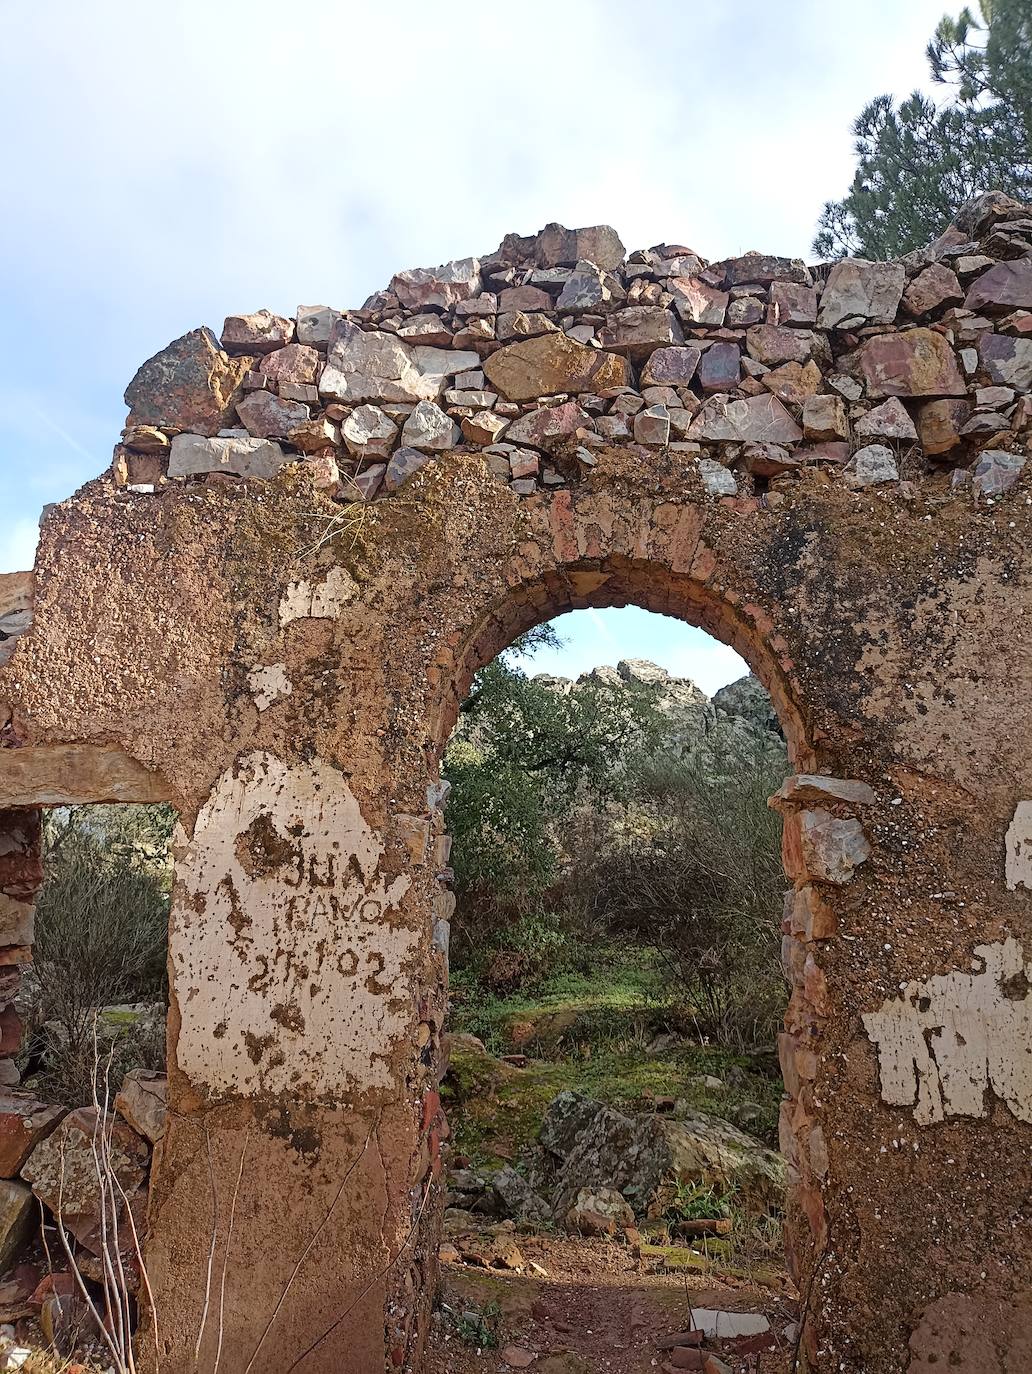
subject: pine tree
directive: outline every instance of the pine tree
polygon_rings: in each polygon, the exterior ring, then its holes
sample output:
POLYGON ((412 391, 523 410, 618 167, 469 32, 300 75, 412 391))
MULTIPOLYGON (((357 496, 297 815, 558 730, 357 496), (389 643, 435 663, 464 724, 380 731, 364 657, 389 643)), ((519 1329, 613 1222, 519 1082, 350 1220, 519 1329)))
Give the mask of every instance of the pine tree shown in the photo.
POLYGON ((824 205, 813 247, 825 259, 852 255, 890 259, 919 247, 945 228, 963 201, 991 189, 1000 189, 1020 199, 1032 197, 1032 0, 981 0, 979 23, 966 7, 955 20, 945 15, 926 51, 933 81, 951 87, 952 101, 941 107, 918 91, 897 106, 889 96, 879 96, 867 105, 853 126, 858 169, 845 199, 824 205))

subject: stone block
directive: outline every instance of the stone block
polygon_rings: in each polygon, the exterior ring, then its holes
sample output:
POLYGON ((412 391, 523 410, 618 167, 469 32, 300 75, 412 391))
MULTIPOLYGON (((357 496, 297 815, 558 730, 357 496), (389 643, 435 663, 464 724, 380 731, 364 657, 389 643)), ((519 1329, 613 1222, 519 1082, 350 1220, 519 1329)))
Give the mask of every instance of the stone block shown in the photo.
POLYGON ((15 1178, 37 1145, 58 1126, 66 1112, 67 1108, 44 1103, 27 1093, 0 1092, 0 1178, 15 1178))
POLYGON ((861 351, 861 367, 871 397, 901 396, 906 397, 949 397, 966 395, 966 385, 960 372, 955 353, 943 335, 931 329, 921 327, 901 332, 877 335, 867 340, 861 351))
POLYGON ((207 436, 214 435, 232 421, 236 401, 242 393, 243 380, 255 360, 250 356, 231 358, 220 347, 213 333, 202 327, 174 341, 141 366, 126 389, 124 399, 130 410, 126 423, 127 428, 167 426, 207 436))
POLYGON ((115 1110, 135 1132, 153 1145, 164 1136, 166 1121, 166 1103, 167 1079, 164 1073, 139 1068, 128 1071, 114 1102, 115 1110))
POLYGON ((0 1272, 6 1272, 17 1258, 22 1249, 27 1245, 36 1223, 37 1209, 31 1190, 23 1183, 14 1179, 1 1179, 0 1184, 0 1272))
POLYGON ((610 387, 627 385, 630 376, 627 360, 618 354, 588 347, 559 332, 517 342, 498 349, 485 360, 483 368, 491 385, 509 400, 522 401, 563 392, 573 393, 601 390, 610 387))
POLYGON ((174 436, 172 440, 168 474, 171 478, 214 473, 233 474, 242 477, 270 479, 291 459, 279 444, 268 440, 254 437, 244 438, 207 438, 200 435, 187 433, 174 436))

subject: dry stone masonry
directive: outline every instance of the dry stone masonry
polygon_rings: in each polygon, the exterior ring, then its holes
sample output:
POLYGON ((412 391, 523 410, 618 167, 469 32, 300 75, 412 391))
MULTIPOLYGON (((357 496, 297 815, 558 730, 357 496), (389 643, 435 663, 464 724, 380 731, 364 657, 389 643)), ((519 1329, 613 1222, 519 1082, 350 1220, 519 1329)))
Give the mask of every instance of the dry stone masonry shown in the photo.
MULTIPOLYGON (((970 203, 937 242, 901 262, 819 266, 754 253, 712 264, 681 243, 629 253, 608 226, 508 236, 494 254, 399 273, 359 310, 303 305, 289 319, 264 310, 185 335, 142 366, 125 395, 131 411, 110 471, 46 514, 35 572, 0 580, 0 1084, 17 1089, 17 983, 31 955, 33 895, 40 881, 39 808, 77 802, 170 800, 179 811, 170 949, 168 1115, 148 1187, 147 1265, 160 1319, 139 1341, 148 1368, 244 1374, 419 1371, 435 1277, 446 1122, 441 1110, 451 873, 438 765, 473 674, 525 630, 571 608, 634 604, 697 624, 743 654, 775 704, 795 772, 772 802, 784 815, 784 963, 793 988, 780 1048, 786 1088, 780 1128, 790 1190, 789 1260, 804 1300, 799 1362, 815 1374, 1024 1369, 1032 1340, 1028 1174, 1032 1129, 1028 1056, 1032 977, 1032 518, 1032 211, 996 193, 970 203)), ((48 1137, 25 1159, 13 1124, 10 1208, 49 1187, 48 1137)), ((137 1189, 151 1131, 144 1085, 125 1099, 127 1192, 137 1189)))
POLYGON ((346 502, 381 500, 441 453, 481 449, 492 472, 521 496, 582 481, 605 445, 628 445, 646 463, 661 450, 687 454, 706 494, 718 497, 762 491, 806 465, 857 487, 918 480, 941 469, 983 498, 1013 486, 1025 461, 1022 442, 1032 418, 1032 265, 1028 211, 1003 197, 986 197, 932 246, 896 264, 850 260, 812 270, 800 261, 757 254, 711 264, 683 245, 664 244, 626 255, 615 231, 605 226, 571 232, 552 224, 533 237, 508 236, 493 254, 399 273, 358 311, 302 305, 290 319, 265 311, 227 318, 219 341, 204 327, 176 341, 141 368, 125 394, 131 412, 114 464, 115 480, 142 494, 171 480, 218 475, 270 479, 287 464, 304 464, 315 486, 346 502))

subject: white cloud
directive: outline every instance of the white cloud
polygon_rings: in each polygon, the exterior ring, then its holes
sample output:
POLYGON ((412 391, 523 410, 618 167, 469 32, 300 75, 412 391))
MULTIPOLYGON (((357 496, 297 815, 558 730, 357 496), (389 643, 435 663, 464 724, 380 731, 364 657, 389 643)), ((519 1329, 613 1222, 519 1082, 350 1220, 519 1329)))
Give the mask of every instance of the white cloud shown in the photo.
POLYGON ((18 192, 0 227, 7 276, 0 355, 0 467, 6 491, 0 531, 101 471, 124 417, 121 393, 140 362, 189 328, 263 306, 290 313, 300 301, 353 307, 400 269, 493 249, 509 230, 531 233, 553 218, 572 225, 613 222, 629 248, 678 239, 715 258, 752 248, 805 255, 822 201, 845 190, 851 176, 851 122, 865 101, 884 89, 900 95, 926 78, 923 50, 946 0, 873 0, 829 14, 826 0, 698 6, 679 0, 640 0, 632 12, 618 0, 523 0, 516 22, 501 23, 480 0, 312 1, 301 18, 286 19, 279 0, 173 0, 154 7, 133 0, 48 0, 46 4, 7 6, 0 54, 0 120, 18 133, 5 147, 5 182, 18 192), (21 400, 42 392, 43 423, 21 400))

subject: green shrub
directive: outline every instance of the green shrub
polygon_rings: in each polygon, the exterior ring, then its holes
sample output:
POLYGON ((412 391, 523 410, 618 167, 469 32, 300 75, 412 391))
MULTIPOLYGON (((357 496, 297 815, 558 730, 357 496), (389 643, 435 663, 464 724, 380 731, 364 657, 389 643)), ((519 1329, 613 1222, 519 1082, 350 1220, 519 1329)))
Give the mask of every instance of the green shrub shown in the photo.
POLYGON ((171 881, 169 844, 175 813, 168 807, 100 806, 57 810, 46 819, 44 833, 44 882, 37 901, 34 963, 27 983, 32 998, 24 1067, 39 1074, 38 1085, 67 1102, 91 1102, 94 1065, 94 1025, 103 1057, 114 1046, 111 1079, 116 1084, 127 1067, 160 1067, 163 1061, 167 947, 171 881), (149 1012, 97 1014, 99 1008, 138 1003, 158 1004, 149 1012))
POLYGON ((614 827, 612 847, 595 862, 598 910, 611 931, 633 940, 654 943, 666 960, 671 982, 698 1032, 723 1044, 744 1045, 769 1040, 783 1014, 786 991, 780 964, 780 922, 785 882, 780 853, 781 818, 767 806, 767 798, 782 783, 787 767, 785 752, 761 736, 741 735, 716 755, 699 752, 687 757, 663 756, 638 764, 632 776, 631 803, 620 827, 614 827))

